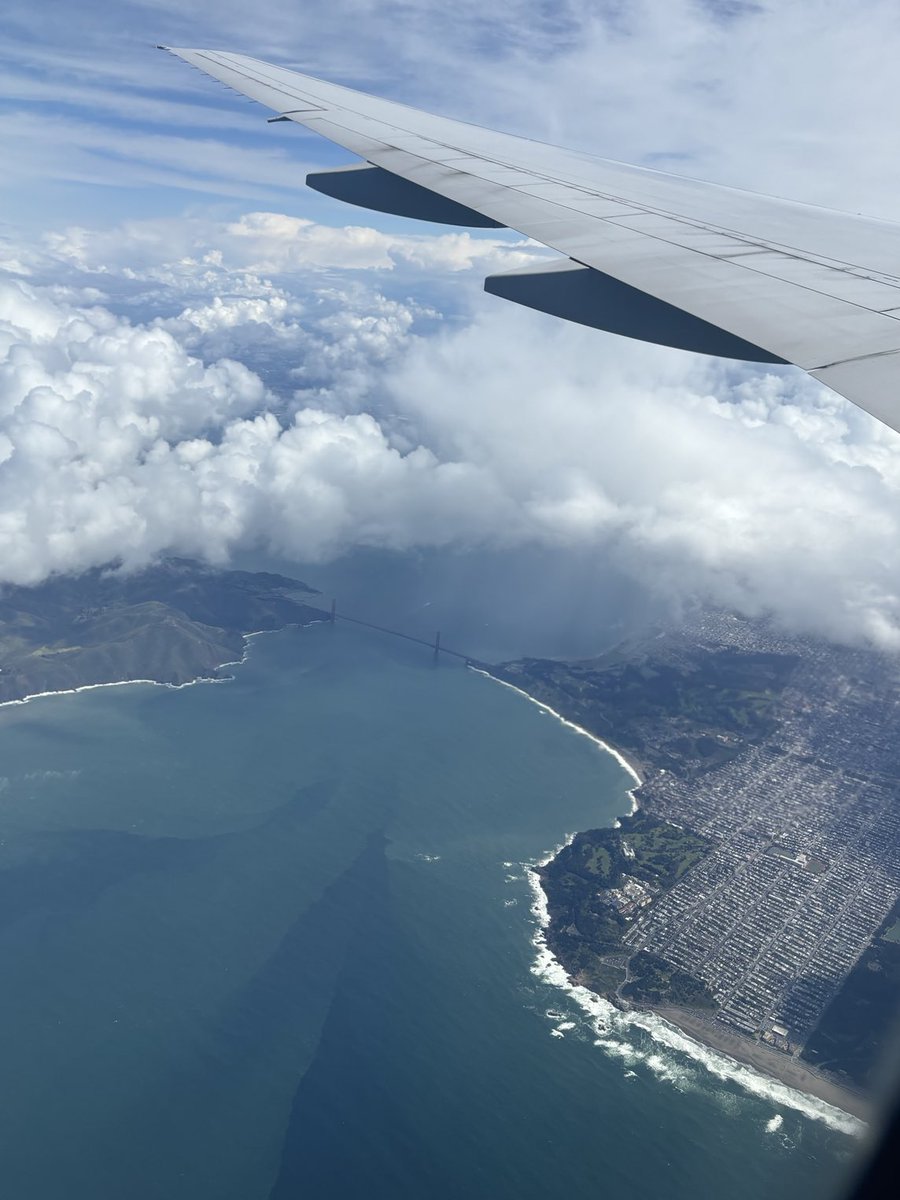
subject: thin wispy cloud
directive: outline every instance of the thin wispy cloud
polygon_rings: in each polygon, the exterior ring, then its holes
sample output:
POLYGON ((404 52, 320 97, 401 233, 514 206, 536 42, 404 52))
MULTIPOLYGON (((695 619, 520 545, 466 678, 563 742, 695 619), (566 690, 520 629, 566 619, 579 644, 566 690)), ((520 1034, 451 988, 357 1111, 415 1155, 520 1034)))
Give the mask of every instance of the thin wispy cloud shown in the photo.
MULTIPOLYGON (((234 116, 231 146, 286 147, 301 160, 313 152, 322 164, 334 157, 326 143, 265 126, 265 112, 151 48, 158 42, 236 49, 421 106, 628 161, 646 162, 734 184, 887 216, 898 214, 900 163, 884 150, 894 137, 891 48, 900 45, 900 10, 889 0, 810 0, 802 6, 701 4, 694 0, 639 0, 627 6, 511 0, 489 10, 471 0, 449 7, 431 0, 414 5, 363 0, 276 7, 263 20, 243 3, 122 3, 113 23, 100 3, 31 5, 12 0, 0 52, 7 71, 42 89, 41 105, 84 101, 101 89, 91 119, 101 128, 133 125, 136 137, 162 133, 169 116, 153 107, 164 101, 175 121, 206 124, 218 97, 222 113, 234 116)), ((242 159, 210 169, 210 182, 248 183, 242 159)), ((34 179, 48 178, 50 164, 36 154, 34 179)), ((44 137, 63 145, 42 107, 44 137)), ((20 175, 31 157, 18 146, 20 175)))

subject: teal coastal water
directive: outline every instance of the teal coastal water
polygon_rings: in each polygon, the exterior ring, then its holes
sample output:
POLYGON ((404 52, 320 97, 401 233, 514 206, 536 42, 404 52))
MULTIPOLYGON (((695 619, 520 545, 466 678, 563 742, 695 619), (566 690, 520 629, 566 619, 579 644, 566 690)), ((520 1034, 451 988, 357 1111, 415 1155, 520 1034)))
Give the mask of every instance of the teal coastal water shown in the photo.
POLYGON ((533 1198, 614 1196, 801 1200, 826 1194, 857 1144, 839 1114, 786 1098, 758 1079, 756 1093, 646 1029, 585 1005, 553 983, 553 963, 536 963, 534 897, 525 868, 574 830, 610 822, 629 807, 627 774, 596 746, 514 693, 459 667, 433 668, 426 651, 349 629, 316 626, 256 639, 232 682, 173 690, 141 685, 45 699, 0 710, 0 1153, 6 1194, 17 1200, 255 1200, 259 1198, 533 1198))

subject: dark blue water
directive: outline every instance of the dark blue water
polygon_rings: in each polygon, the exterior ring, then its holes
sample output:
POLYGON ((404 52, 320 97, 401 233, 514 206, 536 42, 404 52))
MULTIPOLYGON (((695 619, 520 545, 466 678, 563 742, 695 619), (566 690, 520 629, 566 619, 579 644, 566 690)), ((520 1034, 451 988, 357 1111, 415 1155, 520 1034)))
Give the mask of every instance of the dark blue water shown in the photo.
POLYGON ((431 666, 427 652, 346 628, 314 627, 257 639, 232 683, 173 690, 144 686, 105 689, 0 709, 0 1148, 5 1194, 20 1200, 234 1200, 319 1198, 630 1196, 795 1199, 825 1195, 856 1143, 821 1106, 796 1107, 763 1083, 753 1092, 617 1018, 595 1027, 569 996, 534 974, 532 896, 522 867, 580 828, 609 822, 628 808, 628 778, 610 757, 515 694, 461 668, 431 666))

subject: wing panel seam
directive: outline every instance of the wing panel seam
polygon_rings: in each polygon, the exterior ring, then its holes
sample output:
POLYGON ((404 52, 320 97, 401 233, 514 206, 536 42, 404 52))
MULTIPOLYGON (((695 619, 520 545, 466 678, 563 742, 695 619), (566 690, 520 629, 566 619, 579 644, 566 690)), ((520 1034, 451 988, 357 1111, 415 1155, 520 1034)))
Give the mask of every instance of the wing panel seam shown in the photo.
MULTIPOLYGON (((715 255, 698 248, 685 246, 678 242, 673 241, 657 233, 641 230, 635 230, 614 220, 582 212, 558 201, 539 197, 530 197, 561 211, 576 213, 583 218, 599 225, 610 225, 620 229, 628 230, 641 238, 649 239, 674 248, 686 254, 698 256, 708 261, 727 263, 743 269, 757 276, 763 276, 788 286, 819 296, 825 297, 834 302, 859 311, 873 315, 884 316, 900 325, 897 318, 892 315, 890 310, 885 311, 874 309, 855 301, 846 299, 802 282, 787 280, 767 272, 757 271, 731 259, 715 255)), ((503 183, 491 180, 468 171, 462 171, 457 168, 451 168, 452 174, 462 179, 469 179, 513 195, 528 196, 517 188, 503 183)), ((384 147, 413 160, 418 164, 435 166, 440 165, 431 160, 382 140, 384 147)), ((333 112, 325 120, 350 134, 356 132, 351 128, 340 124, 339 120, 334 119, 338 114, 333 112)), ((514 228, 524 236, 531 236, 527 231, 511 224, 507 218, 501 222, 508 227, 514 228)), ((802 262, 813 262, 814 260, 795 253, 787 256, 802 262)), ((831 270, 835 270, 842 275, 850 275, 851 272, 830 266, 826 263, 817 263, 831 270)), ((568 253, 564 246, 553 245, 548 239, 547 244, 562 253, 568 253)), ((745 243, 752 246, 757 246, 763 250, 771 250, 773 247, 757 243, 745 243)), ((422 138, 423 141, 428 141, 437 146, 442 144, 433 139, 422 138)), ((721 232, 710 227, 698 226, 708 232, 721 232)), ((484 161, 493 161, 477 155, 469 155, 470 159, 482 157, 484 161)), ((852 276, 856 278, 868 278, 863 276, 852 276)), ((606 198, 598 195, 597 198, 606 198)), ((878 282, 876 279, 869 282, 878 282)), ((378 122, 383 125, 387 123, 378 122)))
MULTIPOLYGON (((881 272, 861 271, 855 264, 805 253, 787 244, 757 239, 729 228, 695 220, 667 209, 636 203, 611 192, 606 192, 556 178, 528 167, 527 173, 536 179, 561 186, 590 198, 620 204, 638 213, 658 216, 685 227, 723 236, 748 249, 737 251, 734 257, 757 252, 774 252, 797 262, 805 262, 820 266, 844 276, 900 289, 900 279, 881 272)), ((344 105, 331 106, 334 115, 343 112, 365 120, 373 120, 387 130, 394 130, 446 150, 457 150, 463 158, 521 171, 521 167, 504 159, 477 153, 449 142, 428 137, 408 128, 377 118, 368 118, 365 114, 344 105)), ((265 71, 256 69, 256 76, 232 64, 224 54, 221 61, 200 50, 198 56, 287 95, 306 100, 306 96, 293 91, 265 71)), ((890 308, 878 309, 839 297, 808 284, 787 280, 785 282, 870 312, 890 315, 890 308)), ((629 228, 615 218, 599 217, 562 202, 541 197, 548 203, 592 220, 629 228)), ((497 183, 472 172, 451 168, 456 173, 516 192, 517 188, 497 183)), ((700 254, 709 259, 730 259, 732 255, 715 255, 693 247, 681 247, 689 252, 700 254)), ((636 229, 641 236, 652 237, 669 245, 680 246, 667 237, 636 229)), ((418 111, 397 101, 388 101, 414 114, 418 111)), ((400 147, 384 143, 400 153, 413 154, 400 147)), ((758 274, 777 279, 782 277, 760 270, 758 274)), ((432 160, 416 155, 420 162, 428 163, 432 160)), ((331 85, 351 92, 340 85, 331 85)))

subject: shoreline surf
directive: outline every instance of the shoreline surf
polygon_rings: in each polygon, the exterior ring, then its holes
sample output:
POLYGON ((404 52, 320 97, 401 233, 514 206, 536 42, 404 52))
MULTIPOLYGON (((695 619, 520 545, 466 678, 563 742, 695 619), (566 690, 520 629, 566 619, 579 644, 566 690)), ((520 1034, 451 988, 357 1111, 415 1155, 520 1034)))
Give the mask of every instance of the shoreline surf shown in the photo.
MULTIPOLYGON (((103 688, 148 685, 176 690, 203 684, 220 684, 230 682, 233 678, 232 674, 220 677, 199 675, 194 678, 180 683, 147 678, 140 678, 103 681, 29 694, 23 697, 0 701, 0 709, 12 706, 25 705, 35 700, 52 697, 74 695, 103 688)), ((257 630, 242 634, 244 646, 240 659, 225 661, 216 665, 215 670, 243 665, 248 659, 251 638, 282 632, 287 626, 283 626, 277 629, 257 630)), ((298 628, 306 628, 324 621, 316 620, 295 626, 298 628)))
POLYGON ((606 742, 595 734, 565 717, 546 703, 538 699, 523 689, 483 669, 469 664, 469 670, 513 691, 553 717, 568 728, 591 741, 602 750, 613 757, 616 761, 634 780, 634 786, 626 791, 632 803, 632 814, 637 811, 639 805, 634 793, 643 784, 643 780, 634 765, 622 751, 606 742))
MULTIPOLYGON (((627 1036, 636 1028, 647 1034, 661 1049, 681 1053, 715 1079, 734 1083, 752 1095, 795 1110, 844 1134, 858 1137, 865 1133, 870 1108, 865 1099, 820 1076, 799 1062, 779 1063, 731 1042, 726 1029, 720 1038, 716 1029, 704 1036, 700 1020, 680 1011, 667 1013, 650 1009, 621 1010, 585 986, 573 983, 566 970, 547 945, 545 930, 549 923, 548 901, 535 868, 548 864, 575 837, 573 832, 558 846, 536 863, 523 864, 532 894, 531 912, 538 924, 532 942, 537 953, 531 973, 568 994, 587 1016, 596 1038, 595 1045, 622 1059, 626 1066, 642 1062, 661 1077, 675 1080, 679 1070, 677 1063, 667 1064, 661 1056, 635 1047, 627 1036)), ((470 670, 514 691, 611 755, 636 783, 628 792, 633 814, 639 806, 634 793, 642 781, 635 767, 613 746, 555 711, 551 706, 485 670, 471 666, 470 670)))
MULTIPOLYGON (((589 989, 572 983, 563 965, 550 951, 543 933, 549 921, 546 896, 534 868, 551 860, 574 837, 575 833, 538 863, 524 864, 527 880, 533 896, 532 911, 538 924, 533 941, 537 954, 531 973, 569 994, 592 1021, 598 1045, 630 1062, 642 1059, 654 1069, 651 1057, 624 1043, 609 1042, 609 1032, 626 1035, 629 1028, 639 1028, 666 1049, 683 1052, 717 1078, 735 1081, 747 1091, 794 1108, 847 1134, 857 1134, 865 1128, 861 1120, 833 1102, 797 1088, 766 1071, 744 1062, 691 1029, 689 1017, 680 1022, 650 1010, 621 1011, 589 989)), ((471 670, 515 692, 613 757, 635 782, 627 792, 633 813, 639 807, 634 791, 643 783, 636 769, 620 751, 517 686, 494 676, 488 671, 470 665, 471 670)), ((0 708, 26 704, 42 698, 77 694, 102 688, 145 684, 177 690, 198 685, 225 683, 235 678, 230 675, 222 677, 202 676, 180 683, 148 679, 113 680, 42 692, 0 702, 0 708)), ((251 631, 243 635, 245 645, 240 659, 219 663, 216 670, 246 663, 253 638, 282 631, 272 629, 251 631)), ((311 620, 299 628, 324 622, 311 620)), ((840 1092, 838 1085, 832 1084, 833 1094, 840 1092)), ((664 1067, 657 1072, 665 1075, 664 1067)))
POLYGON ((659 1078, 683 1090, 708 1089, 708 1077, 736 1085, 748 1094, 782 1107, 794 1109, 807 1118, 821 1121, 834 1130, 853 1137, 863 1136, 868 1127, 862 1119, 834 1102, 791 1085, 694 1036, 653 1010, 620 1010, 595 992, 571 980, 565 968, 548 947, 545 931, 550 919, 547 900, 535 868, 552 860, 573 838, 574 834, 538 862, 525 865, 526 878, 533 897, 531 911, 536 923, 532 944, 537 952, 530 970, 535 977, 567 994, 583 1012, 594 1037, 594 1045, 614 1057, 620 1058, 627 1069, 641 1064, 659 1078), (691 1081, 690 1071, 676 1061, 674 1055, 680 1053, 705 1074, 691 1081), (638 1030, 652 1038, 654 1049, 635 1045, 634 1030, 638 1030))

